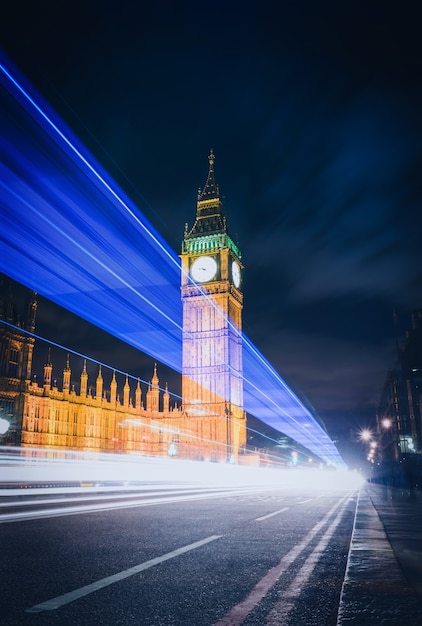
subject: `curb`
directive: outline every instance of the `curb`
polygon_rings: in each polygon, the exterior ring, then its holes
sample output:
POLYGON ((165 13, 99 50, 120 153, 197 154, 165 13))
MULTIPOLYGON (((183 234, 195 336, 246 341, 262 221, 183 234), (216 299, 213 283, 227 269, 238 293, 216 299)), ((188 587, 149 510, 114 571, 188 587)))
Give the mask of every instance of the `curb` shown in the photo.
POLYGON ((422 624, 422 609, 414 589, 407 582, 395 556, 380 519, 366 489, 362 488, 359 494, 345 576, 342 588, 337 622, 337 626, 353 625, 360 626, 376 626, 382 625, 396 626, 403 623, 422 624))

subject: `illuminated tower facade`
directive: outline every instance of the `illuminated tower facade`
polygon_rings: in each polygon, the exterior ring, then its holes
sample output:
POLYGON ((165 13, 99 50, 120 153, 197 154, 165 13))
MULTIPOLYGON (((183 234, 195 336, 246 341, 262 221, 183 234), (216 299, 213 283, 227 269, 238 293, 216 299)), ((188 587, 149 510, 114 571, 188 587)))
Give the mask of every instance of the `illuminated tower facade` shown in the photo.
POLYGON ((203 457, 212 460, 229 460, 237 462, 239 451, 246 442, 246 422, 243 404, 242 331, 242 313, 243 305, 241 252, 227 231, 224 208, 214 176, 214 155, 212 151, 209 157, 209 171, 205 186, 198 194, 196 217, 191 229, 186 225, 181 256, 182 266, 181 289, 183 312, 182 400, 183 409, 189 420, 189 428, 198 439, 203 457))

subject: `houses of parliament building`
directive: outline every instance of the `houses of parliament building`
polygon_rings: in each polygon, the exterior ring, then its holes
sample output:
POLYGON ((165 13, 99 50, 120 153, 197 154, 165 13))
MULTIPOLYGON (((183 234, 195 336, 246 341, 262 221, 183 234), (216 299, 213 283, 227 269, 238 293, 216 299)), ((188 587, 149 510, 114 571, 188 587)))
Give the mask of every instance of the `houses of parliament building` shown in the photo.
POLYGON ((224 208, 214 176, 214 156, 211 150, 208 175, 204 189, 198 193, 196 215, 192 228, 185 227, 181 256, 181 293, 183 317, 182 352, 182 399, 180 406, 171 404, 167 385, 161 389, 156 365, 152 366, 153 375, 146 389, 142 389, 140 381, 126 380, 119 390, 115 372, 106 389, 100 365, 93 380, 88 381, 86 361, 79 372, 72 371, 69 355, 62 373, 54 373, 62 382, 58 385, 53 375, 54 364, 50 354, 46 355, 42 382, 33 375, 33 352, 37 349, 35 335, 37 301, 35 292, 29 293, 26 311, 19 318, 15 305, 12 291, 5 289, 0 301, 0 420, 10 423, 8 430, 0 435, 0 445, 15 445, 30 449, 45 449, 132 453, 161 456, 174 455, 189 459, 240 462, 246 445, 246 417, 243 408, 243 382, 241 330, 243 302, 241 253, 228 233, 224 208))

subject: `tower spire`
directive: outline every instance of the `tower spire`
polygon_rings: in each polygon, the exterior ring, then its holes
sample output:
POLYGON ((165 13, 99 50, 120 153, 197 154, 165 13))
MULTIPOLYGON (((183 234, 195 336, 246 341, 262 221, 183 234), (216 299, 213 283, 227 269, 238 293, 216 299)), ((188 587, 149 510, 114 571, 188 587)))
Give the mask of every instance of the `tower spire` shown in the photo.
POLYGON ((198 190, 198 201, 210 199, 219 199, 219 187, 215 181, 214 170, 214 166, 215 156, 212 148, 208 157, 209 163, 209 170, 207 179, 203 190, 198 190))
POLYGON ((208 157, 209 163, 209 169, 207 179, 204 188, 198 192, 196 218, 193 227, 189 232, 185 232, 185 239, 195 238, 195 237, 220 233, 226 233, 226 221, 223 203, 220 198, 219 186, 215 181, 214 168, 215 156, 212 148, 208 157))
POLYGON ((44 389, 48 392, 51 388, 52 373, 51 352, 51 347, 49 347, 47 361, 44 366, 44 389))
POLYGON ((67 355, 66 362, 66 366, 63 371, 63 391, 67 393, 69 392, 70 386, 71 377, 70 362, 70 357, 68 353, 67 355))

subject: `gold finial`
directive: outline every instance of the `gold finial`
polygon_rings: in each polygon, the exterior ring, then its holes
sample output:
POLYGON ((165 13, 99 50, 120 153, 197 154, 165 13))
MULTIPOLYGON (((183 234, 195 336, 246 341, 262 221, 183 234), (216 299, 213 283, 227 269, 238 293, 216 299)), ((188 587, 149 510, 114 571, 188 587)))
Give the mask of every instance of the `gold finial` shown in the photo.
POLYGON ((212 167, 214 163, 215 157, 214 152, 213 154, 213 149, 211 149, 208 158, 210 166, 212 167))

